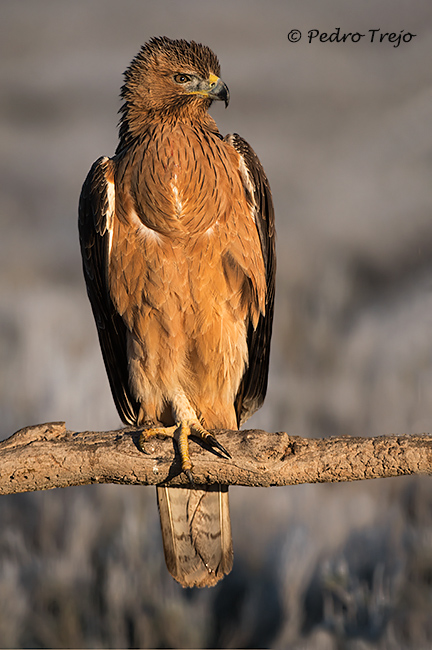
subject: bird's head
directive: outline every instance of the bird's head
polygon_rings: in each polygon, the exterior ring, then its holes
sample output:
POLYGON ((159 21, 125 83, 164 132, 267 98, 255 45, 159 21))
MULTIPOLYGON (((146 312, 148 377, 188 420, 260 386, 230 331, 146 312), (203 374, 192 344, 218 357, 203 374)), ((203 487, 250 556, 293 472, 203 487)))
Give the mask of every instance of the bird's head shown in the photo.
POLYGON ((172 40, 165 37, 153 38, 142 47, 125 72, 125 82, 120 93, 124 103, 121 109, 122 122, 134 120, 145 124, 149 118, 153 119, 159 116, 165 119, 172 117, 197 119, 203 117, 213 100, 222 100, 228 107, 229 99, 229 90, 225 83, 219 78, 220 64, 215 54, 207 46, 184 40, 172 40))

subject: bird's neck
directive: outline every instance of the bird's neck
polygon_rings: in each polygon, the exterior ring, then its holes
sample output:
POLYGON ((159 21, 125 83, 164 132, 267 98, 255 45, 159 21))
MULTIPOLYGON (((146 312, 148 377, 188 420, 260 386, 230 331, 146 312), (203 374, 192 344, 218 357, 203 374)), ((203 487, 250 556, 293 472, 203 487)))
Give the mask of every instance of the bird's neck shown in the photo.
POLYGON ((163 128, 165 130, 175 129, 179 124, 197 128, 213 133, 219 133, 216 123, 206 110, 185 110, 176 112, 176 114, 168 112, 164 113, 156 111, 139 111, 132 106, 124 110, 120 121, 119 136, 119 143, 116 154, 125 149, 143 142, 157 129, 163 128))

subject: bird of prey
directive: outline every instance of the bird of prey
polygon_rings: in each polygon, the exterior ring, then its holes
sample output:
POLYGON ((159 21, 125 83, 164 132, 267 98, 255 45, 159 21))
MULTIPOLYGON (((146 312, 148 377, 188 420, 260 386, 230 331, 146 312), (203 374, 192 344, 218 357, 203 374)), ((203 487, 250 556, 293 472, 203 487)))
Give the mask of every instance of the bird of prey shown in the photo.
POLYGON ((203 486, 194 484, 188 441, 191 434, 229 456, 209 429, 236 429, 261 406, 266 393, 273 312, 275 272, 274 211, 268 181, 259 160, 247 142, 235 133, 223 137, 207 111, 214 100, 229 102, 228 86, 221 80, 219 60, 208 47, 189 41, 157 37, 146 43, 125 71, 118 144, 114 157, 101 157, 93 164, 83 186, 79 206, 79 228, 84 274, 114 401, 124 424, 148 428, 142 435, 143 445, 151 435, 164 434, 176 440, 183 470, 190 479, 189 488, 157 487, 166 565, 174 578, 185 587, 211 586, 231 570, 233 559, 227 485, 203 486))

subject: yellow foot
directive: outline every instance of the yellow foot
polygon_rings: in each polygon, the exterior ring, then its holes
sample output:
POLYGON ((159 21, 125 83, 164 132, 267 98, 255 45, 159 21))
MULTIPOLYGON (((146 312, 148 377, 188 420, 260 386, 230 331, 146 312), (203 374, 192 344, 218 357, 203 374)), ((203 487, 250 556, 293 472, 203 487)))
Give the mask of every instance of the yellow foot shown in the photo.
POLYGON ((176 441, 180 455, 182 470, 193 485, 193 477, 191 472, 192 466, 189 453, 189 437, 192 435, 198 438, 204 442, 211 448, 215 448, 222 452, 226 457, 231 458, 229 453, 217 440, 214 436, 204 429, 198 421, 194 420, 184 420, 170 427, 156 428, 145 430, 140 434, 139 444, 143 452, 146 453, 145 448, 145 443, 152 437, 156 436, 171 437, 176 441))

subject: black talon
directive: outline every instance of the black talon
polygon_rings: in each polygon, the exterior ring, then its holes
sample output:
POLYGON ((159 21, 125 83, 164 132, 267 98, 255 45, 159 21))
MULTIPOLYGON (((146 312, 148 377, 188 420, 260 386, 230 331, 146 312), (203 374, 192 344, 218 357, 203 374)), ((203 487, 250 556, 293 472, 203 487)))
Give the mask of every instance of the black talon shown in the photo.
POLYGON ((212 447, 216 447, 218 449, 223 453, 229 458, 231 459, 231 455, 230 454, 217 440, 213 435, 209 434, 208 439, 209 443, 212 447))
POLYGON ((195 487, 195 485, 193 477, 191 472, 190 469, 187 469, 183 471, 186 475, 192 486, 193 487, 195 487))

